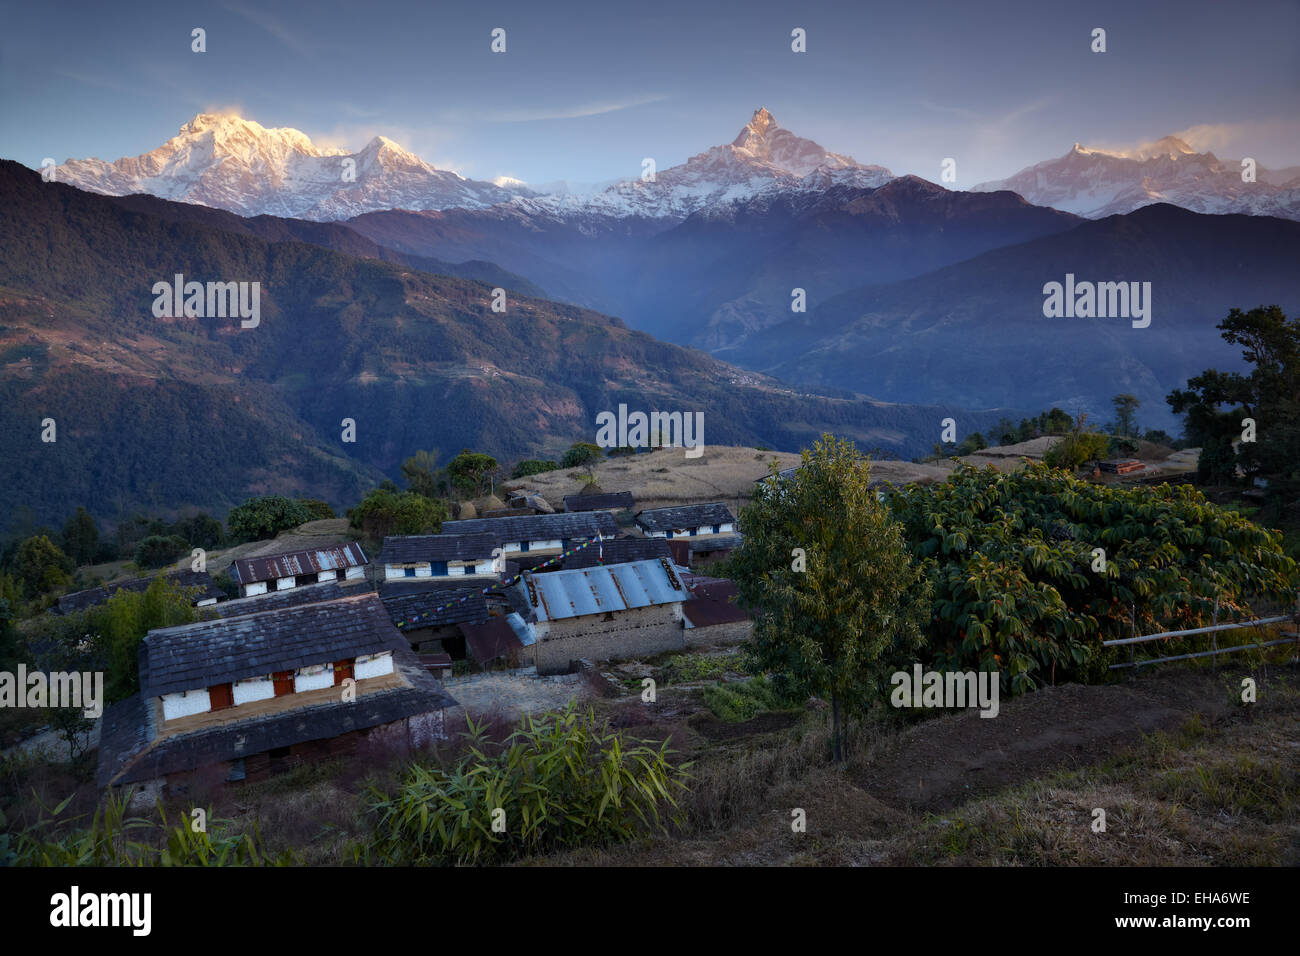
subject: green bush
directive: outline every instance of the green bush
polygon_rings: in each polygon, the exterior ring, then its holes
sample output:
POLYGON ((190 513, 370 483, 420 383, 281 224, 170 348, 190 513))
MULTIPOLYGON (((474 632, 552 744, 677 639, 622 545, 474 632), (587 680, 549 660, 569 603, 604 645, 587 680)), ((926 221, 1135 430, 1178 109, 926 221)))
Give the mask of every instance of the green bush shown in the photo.
POLYGON ((275 495, 249 499, 230 511, 227 520, 227 527, 237 539, 246 541, 273 538, 282 531, 295 528, 312 518, 311 513, 302 502, 292 500, 284 496, 275 495))
POLYGON ((686 767, 672 764, 667 740, 659 747, 625 745, 622 735, 597 722, 591 710, 581 713, 571 704, 562 712, 525 720, 496 755, 486 753, 481 730, 471 723, 468 752, 448 769, 418 762, 411 765, 396 792, 390 795, 371 788, 373 837, 356 851, 359 862, 401 865, 458 865, 502 862, 528 854, 621 842, 652 828, 665 829, 662 814, 677 806, 677 796, 686 790, 686 767))
POLYGON ((517 463, 511 473, 512 480, 559 469, 558 463, 552 460, 527 459, 517 463))
POLYGON ((316 499, 298 499, 298 503, 302 505, 308 512, 310 516, 309 520, 331 519, 337 517, 336 513, 328 503, 322 500, 316 499))
POLYGON ((371 490, 357 506, 347 511, 347 516, 352 527, 359 529, 367 538, 379 540, 388 535, 437 534, 441 529, 442 522, 447 519, 447 505, 442 499, 431 499, 412 491, 395 491, 382 487, 371 490))
MULTIPOLYGON (((262 847, 259 834, 227 835, 229 821, 208 816, 204 831, 195 831, 189 818, 169 826, 161 801, 157 805, 159 821, 127 816, 130 792, 117 795, 109 792, 101 808, 97 809, 88 827, 67 830, 61 836, 45 835, 56 826, 71 796, 35 824, 8 840, 9 864, 33 866, 231 866, 290 865, 293 856, 287 851, 279 857, 268 857, 262 847)), ((4 863, 5 846, 0 845, 0 864, 4 863)))
POLYGON ((767 711, 790 709, 791 702, 783 699, 769 679, 762 675, 743 682, 724 683, 704 688, 704 702, 719 719, 729 722, 743 722, 767 711))

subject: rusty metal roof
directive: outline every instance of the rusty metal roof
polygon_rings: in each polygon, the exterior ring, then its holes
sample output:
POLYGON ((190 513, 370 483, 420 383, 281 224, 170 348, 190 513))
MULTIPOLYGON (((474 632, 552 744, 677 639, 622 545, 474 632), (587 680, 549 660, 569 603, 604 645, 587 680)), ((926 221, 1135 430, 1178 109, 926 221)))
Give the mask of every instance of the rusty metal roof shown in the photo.
POLYGON ((525 575, 523 584, 533 613, 538 621, 552 621, 594 614, 686 601, 691 597, 668 559, 652 559, 605 566, 525 575))
POLYGON ((368 560, 357 543, 238 559, 233 563, 231 574, 240 584, 246 584, 330 570, 344 569, 365 565, 368 560))

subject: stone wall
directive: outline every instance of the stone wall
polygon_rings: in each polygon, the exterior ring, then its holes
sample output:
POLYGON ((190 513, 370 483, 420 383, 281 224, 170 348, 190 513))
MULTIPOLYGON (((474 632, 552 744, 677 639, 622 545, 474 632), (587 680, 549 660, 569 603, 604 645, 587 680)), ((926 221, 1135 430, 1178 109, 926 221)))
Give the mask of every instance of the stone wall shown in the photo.
POLYGON ((601 661, 646 656, 686 647, 686 633, 682 624, 680 604, 668 604, 609 613, 613 620, 605 620, 605 614, 587 615, 548 623, 544 635, 540 632, 534 648, 538 674, 553 674, 567 671, 571 663, 580 660, 601 661))
POLYGON ((693 647, 737 644, 749 639, 752 635, 753 621, 744 620, 688 629, 684 632, 687 645, 693 647))

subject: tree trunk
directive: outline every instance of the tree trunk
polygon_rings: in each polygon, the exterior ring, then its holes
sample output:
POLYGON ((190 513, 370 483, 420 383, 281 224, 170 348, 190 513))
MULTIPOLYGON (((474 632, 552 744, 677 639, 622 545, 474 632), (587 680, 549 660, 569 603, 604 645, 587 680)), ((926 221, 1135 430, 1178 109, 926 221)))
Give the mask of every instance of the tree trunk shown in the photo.
POLYGON ((840 723, 838 703, 838 698, 836 690, 832 689, 832 708, 833 730, 833 758, 835 763, 839 763, 843 760, 841 744, 840 729, 840 723))

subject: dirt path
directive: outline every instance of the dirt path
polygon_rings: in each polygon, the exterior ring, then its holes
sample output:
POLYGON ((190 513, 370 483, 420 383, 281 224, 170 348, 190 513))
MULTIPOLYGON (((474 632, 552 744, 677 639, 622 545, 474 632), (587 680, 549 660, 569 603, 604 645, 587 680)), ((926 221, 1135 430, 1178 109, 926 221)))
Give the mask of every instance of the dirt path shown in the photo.
POLYGON ((1210 676, 1188 673, 1169 673, 1126 684, 1103 686, 1069 685, 1045 689, 1003 702, 998 717, 982 719, 975 710, 927 720, 901 734, 877 753, 855 781, 865 790, 890 806, 923 811, 941 810, 1057 769, 1094 763, 1137 741, 1142 734, 1178 728, 1196 711, 1213 721, 1230 709, 1227 687, 1210 676))

